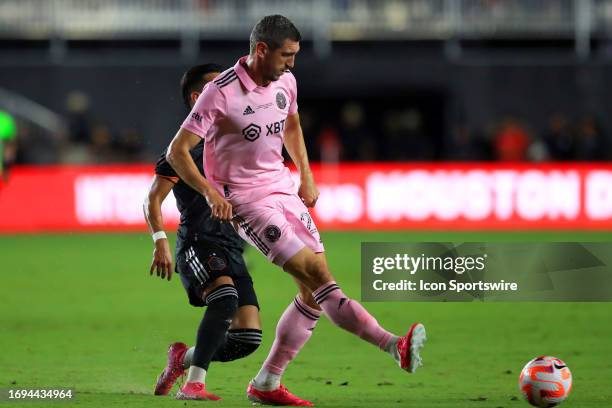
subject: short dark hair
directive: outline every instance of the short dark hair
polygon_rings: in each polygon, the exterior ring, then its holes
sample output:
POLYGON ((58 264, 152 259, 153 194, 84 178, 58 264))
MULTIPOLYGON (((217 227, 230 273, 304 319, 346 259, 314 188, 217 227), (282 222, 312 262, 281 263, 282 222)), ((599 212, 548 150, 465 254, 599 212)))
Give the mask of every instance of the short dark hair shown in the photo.
POLYGON ((281 15, 270 15, 262 18, 254 27, 250 35, 250 53, 254 51, 257 42, 264 42, 270 49, 275 50, 282 46, 283 42, 287 39, 298 42, 301 41, 301 35, 299 31, 289 19, 281 15))
POLYGON ((221 72, 224 70, 222 66, 214 63, 210 63, 208 64, 196 65, 187 70, 183 75, 180 82, 181 92, 186 108, 191 109, 191 92, 201 91, 207 82, 204 78, 205 75, 215 72, 221 72))

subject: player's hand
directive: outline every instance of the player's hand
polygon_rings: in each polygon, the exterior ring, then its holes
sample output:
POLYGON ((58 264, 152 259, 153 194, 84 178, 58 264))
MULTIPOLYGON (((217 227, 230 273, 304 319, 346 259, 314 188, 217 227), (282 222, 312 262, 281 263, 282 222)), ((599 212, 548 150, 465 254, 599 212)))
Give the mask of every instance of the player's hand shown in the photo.
POLYGON ((218 220, 223 221, 230 221, 232 218, 232 208, 231 204, 227 201, 214 189, 209 189, 204 196, 211 210, 211 217, 218 220))
POLYGON ((317 201, 319 196, 319 192, 313 179, 311 175, 310 177, 303 178, 298 191, 298 195, 302 200, 307 207, 314 207, 317 201))
POLYGON ((155 269, 157 276, 163 279, 167 278, 169 282, 172 276, 173 270, 172 266, 173 264, 172 255, 170 249, 169 244, 167 239, 158 239, 155 243, 155 248, 153 254, 153 260, 150 269, 150 273, 152 276, 155 269))

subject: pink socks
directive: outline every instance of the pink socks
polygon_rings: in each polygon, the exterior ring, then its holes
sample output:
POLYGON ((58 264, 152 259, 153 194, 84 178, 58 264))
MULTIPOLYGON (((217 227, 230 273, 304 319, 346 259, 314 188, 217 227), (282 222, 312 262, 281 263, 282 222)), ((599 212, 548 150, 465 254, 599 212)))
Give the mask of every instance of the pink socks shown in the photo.
POLYGON ((312 308, 305 304, 298 295, 294 300, 287 308, 279 320, 276 330, 276 336, 268 357, 264 363, 263 367, 270 373, 278 375, 282 374, 286 367, 308 340, 320 317, 321 311, 312 308))
POLYGON ((356 335, 383 350, 386 350, 389 342, 394 336, 382 328, 374 317, 368 313, 366 309, 356 301, 347 298, 334 280, 322 286, 314 291, 313 296, 315 300, 321 307, 323 311, 332 322, 338 326, 356 335))
MULTIPOLYGON (((310 338, 322 311, 311 308, 305 304, 298 295, 281 316, 276 329, 276 336, 269 354, 261 369, 253 381, 254 386, 259 390, 266 391, 277 389, 280 384, 280 379, 286 367, 310 338)), ((394 355, 397 338, 382 328, 375 319, 357 301, 347 298, 334 281, 324 285, 313 292, 313 297, 331 321, 342 328, 394 355)))

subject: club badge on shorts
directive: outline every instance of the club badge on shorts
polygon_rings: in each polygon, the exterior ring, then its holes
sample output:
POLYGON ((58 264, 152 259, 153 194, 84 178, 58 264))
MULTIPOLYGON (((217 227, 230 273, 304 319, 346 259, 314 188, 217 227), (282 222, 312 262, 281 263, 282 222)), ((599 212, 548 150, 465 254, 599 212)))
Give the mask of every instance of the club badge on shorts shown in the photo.
POLYGON ((225 260, 222 258, 213 254, 209 258, 207 263, 211 271, 220 271, 226 269, 227 265, 225 260))
POLYGON ((264 235, 267 240, 271 242, 276 242, 281 236, 281 231, 278 226, 272 225, 270 225, 266 227, 264 231, 264 235))

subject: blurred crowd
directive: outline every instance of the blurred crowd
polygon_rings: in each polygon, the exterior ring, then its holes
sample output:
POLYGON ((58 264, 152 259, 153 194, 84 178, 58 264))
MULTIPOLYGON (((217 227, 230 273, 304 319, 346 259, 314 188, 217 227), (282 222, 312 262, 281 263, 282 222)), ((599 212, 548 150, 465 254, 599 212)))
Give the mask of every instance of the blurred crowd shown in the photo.
POLYGON ((552 114, 541 128, 537 129, 518 118, 509 116, 488 125, 474 126, 459 122, 451 124, 446 137, 434 137, 425 124, 426 118, 417 108, 391 109, 383 114, 378 127, 373 128, 365 119, 367 115, 362 106, 356 103, 349 103, 342 108, 338 120, 331 124, 324 124, 316 130, 309 113, 301 115, 305 134, 317 134, 316 143, 310 146, 310 154, 315 160, 330 161, 490 161, 536 162, 545 161, 602 161, 610 158, 608 138, 595 116, 573 117, 559 113, 552 114))
MULTIPOLYGON (((439 160, 458 161, 599 161, 609 159, 609 141, 600 123, 594 116, 572 117, 559 113, 552 114, 539 129, 516 117, 506 117, 489 125, 477 126, 456 122, 446 126, 446 131, 432 130, 431 122, 439 120, 437 116, 410 106, 385 107, 376 109, 371 104, 356 102, 341 103, 335 110, 323 109, 312 103, 301 104, 300 116, 311 160, 325 162, 354 161, 435 161, 439 160)), ((54 137, 23 121, 17 121, 17 137, 13 142, 5 144, 4 155, 5 162, 21 164, 39 164, 70 163, 89 164, 147 162, 154 161, 166 142, 157 147, 149 141, 145 144, 145 135, 136 128, 114 128, 91 113, 89 96, 76 90, 66 96, 65 127, 62 137, 54 137)))
POLYGON ((137 129, 129 127, 121 127, 115 128, 106 121, 100 119, 92 112, 89 96, 81 91, 73 91, 66 96, 65 109, 62 113, 64 125, 56 129, 46 129, 16 117, 17 129, 17 136, 11 145, 10 156, 5 156, 5 162, 9 164, 53 164, 57 163, 92 164, 142 162, 150 160, 149 154, 145 150, 144 135, 137 129))
POLYGON ((81 163, 137 162, 146 159, 146 154, 144 150, 144 136, 135 128, 124 128, 114 129, 107 123, 95 117, 91 111, 89 98, 86 94, 79 91, 73 91, 66 97, 66 106, 68 130, 68 142, 61 147, 60 152, 61 160, 66 162, 81 163))
POLYGON ((313 107, 300 108, 300 117, 305 136, 311 135, 308 145, 311 160, 328 162, 341 161, 399 161, 434 160, 440 157, 438 138, 430 137, 427 132, 423 115, 419 110, 411 107, 388 108, 383 111, 369 112, 365 106, 357 102, 347 102, 333 117, 323 120, 317 119, 317 112, 313 107))
POLYGON ((517 118, 508 117, 486 128, 473 128, 464 124, 457 123, 452 130, 451 147, 446 158, 451 160, 512 161, 600 161, 609 159, 609 143, 601 125, 594 116, 587 116, 576 118, 571 118, 561 113, 555 113, 548 118, 546 126, 538 132, 517 118))
POLYGON ((127 127, 114 129, 108 124, 94 117, 90 109, 90 103, 87 95, 79 91, 74 91, 69 94, 66 101, 66 105, 68 124, 69 143, 62 148, 62 159, 68 162, 91 163, 132 162, 142 161, 148 159, 145 149, 144 137, 138 129, 127 127))

